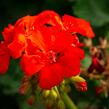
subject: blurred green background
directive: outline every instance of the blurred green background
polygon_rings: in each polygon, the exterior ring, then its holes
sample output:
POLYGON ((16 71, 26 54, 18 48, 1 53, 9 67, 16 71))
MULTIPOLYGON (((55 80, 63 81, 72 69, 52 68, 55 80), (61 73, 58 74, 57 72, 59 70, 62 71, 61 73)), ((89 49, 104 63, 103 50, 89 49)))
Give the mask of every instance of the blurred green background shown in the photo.
MULTIPOLYGON (((42 11, 48 9, 54 10, 54 11, 58 12, 61 16, 65 14, 73 15, 88 20, 91 24, 96 35, 96 36, 94 39, 95 42, 99 40, 97 39, 101 36, 103 36, 107 37, 108 40, 109 38, 109 0, 25 0, 27 1, 19 0, 0 0, 0 32, 4 31, 3 30, 9 23, 14 24, 17 19, 26 15, 33 15, 37 14, 42 11)), ((20 80, 23 74, 17 65, 18 62, 16 60, 16 62, 12 60, 10 66, 9 70, 6 75, 2 75, 0 78, 0 109, 31 109, 33 108, 26 104, 25 98, 27 98, 23 96, 23 97, 18 94, 18 89, 20 85, 20 80)), ((109 109, 109 97, 107 98, 99 98, 99 97, 95 95, 95 93, 92 89, 93 84, 89 81, 89 86, 90 84, 88 91, 85 93, 79 92, 73 89, 71 96, 73 96, 73 98, 76 104, 78 105, 79 109, 86 109, 84 108, 89 106, 88 105, 90 106, 91 102, 94 106, 98 105, 99 109, 109 109)), ((0 33, 0 39, 2 39, 2 35, 0 33)))

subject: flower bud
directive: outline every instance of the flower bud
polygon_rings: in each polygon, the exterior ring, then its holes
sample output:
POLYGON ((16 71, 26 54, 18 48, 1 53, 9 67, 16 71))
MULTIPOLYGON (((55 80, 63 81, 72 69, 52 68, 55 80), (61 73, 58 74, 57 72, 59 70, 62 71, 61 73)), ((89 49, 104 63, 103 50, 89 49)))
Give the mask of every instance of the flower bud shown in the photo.
POLYGON ((33 104, 35 100, 34 96, 30 96, 30 97, 27 101, 27 102, 29 105, 33 105, 33 104))
POLYGON ((87 91, 87 85, 86 81, 82 81, 84 82, 79 82, 75 83, 75 87, 80 91, 84 91, 82 92, 87 91))
POLYGON ((55 100, 56 100, 58 96, 55 90, 52 89, 50 92, 50 97, 55 100))
POLYGON ((50 95, 50 90, 46 90, 42 92, 42 95, 45 99, 46 98, 50 95))
POLYGON ((80 91, 86 91, 87 89, 87 84, 84 78, 83 78, 78 75, 79 76, 72 77, 71 80, 74 84, 76 88, 80 91))
POLYGON ((71 77, 71 81, 74 82, 82 82, 86 80, 78 75, 77 76, 71 77))

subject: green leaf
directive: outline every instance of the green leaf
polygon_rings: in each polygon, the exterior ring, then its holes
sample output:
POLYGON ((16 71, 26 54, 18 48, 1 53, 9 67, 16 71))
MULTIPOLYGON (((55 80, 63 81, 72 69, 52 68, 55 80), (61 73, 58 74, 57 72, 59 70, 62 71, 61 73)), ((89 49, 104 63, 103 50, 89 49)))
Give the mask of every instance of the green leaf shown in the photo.
POLYGON ((85 58, 81 61, 82 67, 87 69, 91 64, 91 60, 92 61, 90 57, 88 57, 90 56, 86 54, 85 58))
POLYGON ((17 93, 20 86, 20 82, 23 75, 23 73, 22 73, 20 68, 19 67, 19 60, 14 61, 16 60, 11 60, 10 63, 9 68, 6 74, 5 74, 1 76, 0 77, 0 84, 3 88, 2 87, 3 93, 8 94, 12 94, 17 93))

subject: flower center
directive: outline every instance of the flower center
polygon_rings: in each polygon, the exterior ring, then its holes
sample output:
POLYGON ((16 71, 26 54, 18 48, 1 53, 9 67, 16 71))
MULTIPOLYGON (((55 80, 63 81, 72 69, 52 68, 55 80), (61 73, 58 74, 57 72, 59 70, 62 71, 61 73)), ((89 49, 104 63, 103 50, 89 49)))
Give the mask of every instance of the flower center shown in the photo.
POLYGON ((57 53, 52 50, 51 50, 47 53, 50 64, 51 63, 56 63, 56 62, 58 58, 60 53, 57 53))

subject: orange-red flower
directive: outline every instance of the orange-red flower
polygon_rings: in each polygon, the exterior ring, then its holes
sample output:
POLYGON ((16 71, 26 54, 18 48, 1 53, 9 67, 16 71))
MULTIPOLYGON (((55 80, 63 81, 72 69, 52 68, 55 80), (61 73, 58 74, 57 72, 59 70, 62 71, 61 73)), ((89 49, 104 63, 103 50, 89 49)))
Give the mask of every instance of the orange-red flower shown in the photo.
POLYGON ((60 85, 58 84, 63 81, 64 78, 69 78, 72 76, 78 75, 80 72, 80 61, 84 56, 84 52, 78 47, 81 45, 76 34, 77 33, 90 37, 93 37, 94 35, 91 28, 89 23, 82 19, 79 19, 66 15, 63 16, 62 21, 58 14, 52 11, 45 11, 35 16, 26 16, 22 18, 21 18, 16 22, 14 26, 9 25, 9 29, 5 29, 3 33, 4 38, 7 43, 7 45, 9 52, 12 57, 16 59, 21 57, 21 60, 20 65, 22 69, 26 75, 31 76, 35 74, 37 74, 39 78, 39 85, 41 88, 48 89, 56 85, 60 85))
POLYGON ((8 44, 12 42, 13 38, 14 31, 12 30, 14 30, 14 26, 10 24, 9 23, 8 27, 4 28, 4 32, 3 30, 2 34, 4 38, 5 43, 7 43, 8 44))
MULTIPOLYGON (((67 78, 77 75, 80 73, 80 61, 84 56, 84 55, 83 51, 79 48, 71 44, 73 43, 72 37, 75 37, 70 34, 66 32, 57 32, 53 34, 51 31, 50 33, 49 29, 45 28, 45 30, 48 30, 45 34, 44 28, 42 29, 41 27, 40 33, 41 37, 39 41, 40 42, 42 43, 43 47, 41 45, 41 47, 34 44, 29 40, 28 41, 28 45, 29 45, 26 50, 27 54, 24 54, 21 61, 21 67, 25 73, 25 74, 30 76, 37 73, 38 75, 39 73, 39 83, 40 87, 45 89, 49 89, 54 86, 59 84, 59 83, 63 81, 64 77, 67 78), (29 51, 32 50, 31 52, 29 51)), ((52 31, 54 29, 50 30, 52 31)))
POLYGON ((12 42, 13 38, 13 34, 14 26, 10 24, 9 23, 8 27, 4 28, 4 31, 2 32, 4 39, 4 41, 1 41, 0 44, 0 74, 2 74, 6 73, 6 72, 8 69, 9 64, 10 60, 10 55, 9 50, 7 46, 8 44, 12 42))

